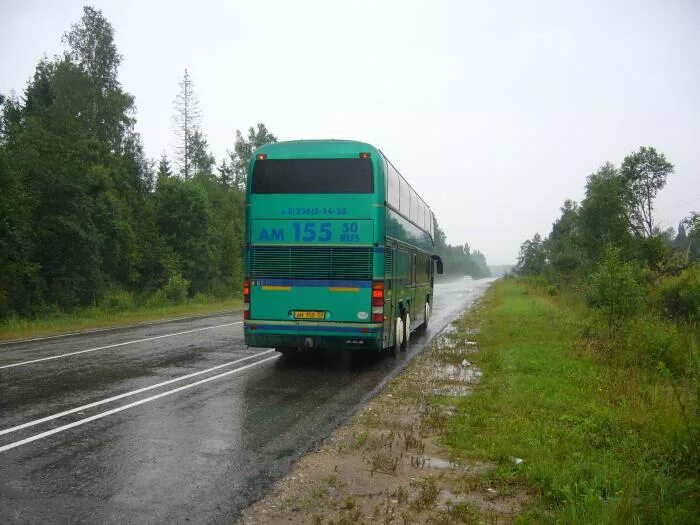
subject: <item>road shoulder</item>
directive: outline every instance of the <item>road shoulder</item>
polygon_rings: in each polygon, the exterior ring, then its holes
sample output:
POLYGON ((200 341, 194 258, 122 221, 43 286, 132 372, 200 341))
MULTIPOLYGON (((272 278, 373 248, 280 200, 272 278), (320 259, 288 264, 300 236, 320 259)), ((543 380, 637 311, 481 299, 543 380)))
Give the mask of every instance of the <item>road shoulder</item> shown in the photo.
POLYGON ((267 496, 247 509, 238 523, 247 525, 261 523, 380 523, 469 522, 487 514, 502 523, 511 521, 521 509, 528 495, 521 489, 499 494, 487 485, 473 481, 494 468, 489 462, 465 460, 446 448, 441 441, 456 410, 455 400, 469 395, 479 382, 482 372, 469 362, 476 349, 474 337, 478 331, 478 307, 457 320, 458 331, 453 324, 435 338, 428 350, 419 355, 376 397, 359 410, 346 424, 339 428, 314 452, 300 459, 289 474, 275 484, 267 496))
POLYGON ((51 320, 21 320, 0 325, 0 346, 73 336, 121 330, 178 321, 194 320, 239 312, 241 308, 241 300, 233 300, 201 305, 183 305, 169 308, 119 313, 96 319, 76 317, 72 318, 67 316, 51 320))

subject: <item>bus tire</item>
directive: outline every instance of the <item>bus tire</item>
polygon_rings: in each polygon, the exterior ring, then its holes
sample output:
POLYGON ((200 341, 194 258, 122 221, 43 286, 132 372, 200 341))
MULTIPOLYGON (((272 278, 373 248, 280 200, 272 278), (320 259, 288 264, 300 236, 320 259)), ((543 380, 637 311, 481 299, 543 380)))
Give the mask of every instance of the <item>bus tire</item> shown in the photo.
POLYGON ((403 340, 400 349, 402 351, 406 351, 408 347, 410 336, 410 313, 406 312, 404 317, 403 328, 403 340))
POLYGON ((401 349, 403 342, 404 331, 403 320, 398 316, 395 323, 394 344, 392 350, 392 354, 394 357, 398 357, 399 351, 401 349))
POLYGON ((424 321, 417 330, 420 334, 422 334, 426 333, 430 316, 430 303, 426 301, 425 306, 424 317, 424 321))

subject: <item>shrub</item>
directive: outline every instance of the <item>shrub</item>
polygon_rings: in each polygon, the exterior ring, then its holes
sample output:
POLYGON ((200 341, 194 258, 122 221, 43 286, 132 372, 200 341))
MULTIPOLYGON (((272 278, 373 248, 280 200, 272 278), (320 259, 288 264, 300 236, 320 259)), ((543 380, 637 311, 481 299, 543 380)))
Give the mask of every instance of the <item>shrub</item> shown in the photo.
POLYGON ((169 305, 184 304, 187 298, 187 293, 190 283, 179 274, 177 274, 170 277, 167 283, 146 299, 145 303, 147 307, 157 307, 169 305))
POLYGON ((232 297, 239 288, 241 283, 233 280, 230 276, 220 276, 213 279, 210 284, 209 291, 215 298, 224 299, 232 297))
POLYGON ((684 271, 680 275, 666 278, 660 283, 658 290, 660 305, 667 315, 679 319, 684 319, 690 321, 700 321, 700 264, 695 264, 684 271))
POLYGON ((121 312, 135 309, 135 303, 133 293, 123 290, 113 290, 105 294, 100 302, 100 308, 106 312, 121 312))
POLYGON ((589 294, 589 301, 591 305, 601 310, 606 319, 610 331, 625 319, 630 317, 638 312, 643 304, 644 290, 640 282, 642 278, 642 272, 636 265, 620 260, 620 249, 611 247, 606 249, 597 270, 591 277, 591 286, 589 294))
POLYGON ((213 303, 217 301, 217 297, 213 295, 206 293, 199 292, 192 298, 192 302, 196 304, 209 304, 213 303))
POLYGON ((181 304, 185 302, 187 298, 187 294, 190 283, 189 281, 183 278, 181 274, 176 274, 169 279, 162 289, 162 290, 167 301, 171 304, 181 304))
POLYGON ((693 336, 675 323, 662 319, 650 312, 626 323, 624 329, 619 331, 615 341, 619 351, 625 351, 629 358, 637 357, 634 361, 627 363, 628 366, 642 366, 648 369, 656 369, 661 363, 676 376, 685 375, 688 371, 692 370, 693 336))
POLYGON ((160 289, 155 292, 146 298, 144 305, 149 308, 160 307, 168 305, 168 301, 164 294, 163 289, 160 289))

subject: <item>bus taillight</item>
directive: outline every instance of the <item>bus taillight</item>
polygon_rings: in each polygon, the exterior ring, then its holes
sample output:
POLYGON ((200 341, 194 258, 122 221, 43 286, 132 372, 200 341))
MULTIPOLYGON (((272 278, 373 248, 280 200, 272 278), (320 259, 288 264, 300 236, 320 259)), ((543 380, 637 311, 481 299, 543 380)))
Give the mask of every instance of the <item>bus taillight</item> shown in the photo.
POLYGON ((372 288, 372 323, 380 323, 384 321, 384 281, 374 281, 372 288))
POLYGON ((243 286, 243 295, 244 309, 243 313, 244 319, 250 319, 250 280, 245 278, 243 286))

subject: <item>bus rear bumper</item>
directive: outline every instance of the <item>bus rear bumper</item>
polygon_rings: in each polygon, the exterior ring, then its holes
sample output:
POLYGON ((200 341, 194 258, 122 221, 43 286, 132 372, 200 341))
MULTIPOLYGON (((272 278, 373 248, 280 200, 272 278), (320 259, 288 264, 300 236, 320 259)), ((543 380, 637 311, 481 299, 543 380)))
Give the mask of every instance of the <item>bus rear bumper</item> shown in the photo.
POLYGON ((338 326, 308 325, 299 323, 269 324, 266 320, 244 321, 244 337, 246 345, 254 347, 294 348, 305 349, 317 348, 332 349, 369 349, 378 350, 382 348, 382 325, 338 326))

